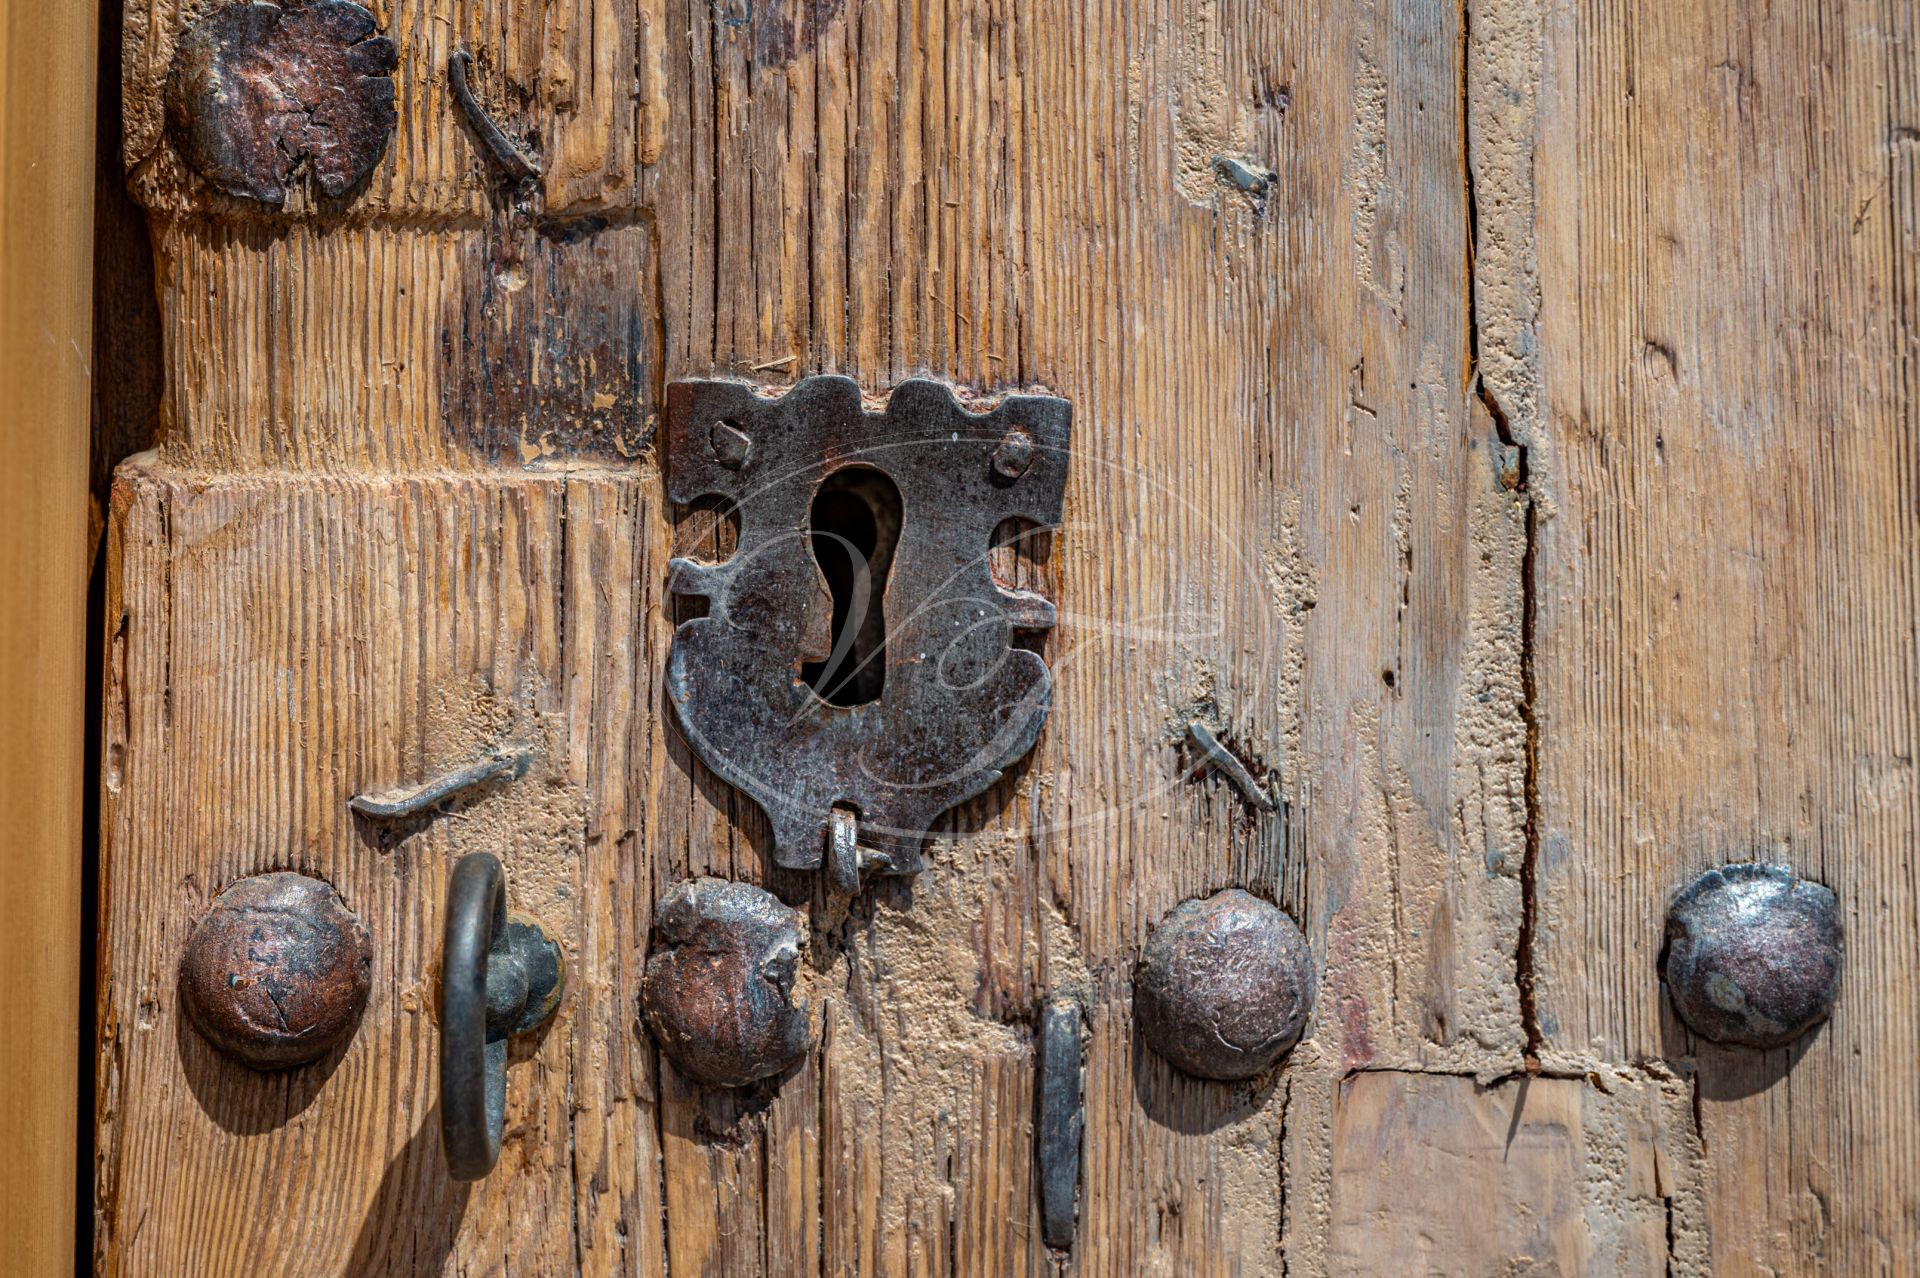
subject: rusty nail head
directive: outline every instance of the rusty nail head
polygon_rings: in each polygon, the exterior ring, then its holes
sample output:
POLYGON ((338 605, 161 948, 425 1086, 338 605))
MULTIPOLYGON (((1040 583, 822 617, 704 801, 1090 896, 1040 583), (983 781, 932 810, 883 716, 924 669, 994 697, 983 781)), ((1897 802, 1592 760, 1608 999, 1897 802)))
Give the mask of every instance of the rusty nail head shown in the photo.
POLYGON ((796 1063, 811 1047, 809 1007, 793 997, 802 943, 801 916, 763 889, 747 884, 702 877, 675 885, 657 907, 653 942, 642 984, 642 1006, 648 1024, 667 1057, 683 1075, 706 1086, 741 1087, 779 1073, 796 1063))
POLYGON ((1208 897, 1185 900, 1166 915, 1150 938, 1135 976, 1134 1011, 1143 1036, 1156 1053, 1187 1074, 1218 1080, 1250 1079, 1272 1066, 1298 1041, 1313 1003, 1314 975, 1310 949, 1298 926, 1278 908, 1239 889, 1228 889, 1208 897))
POLYGON ((394 43, 379 33, 373 14, 348 0, 313 0, 296 6, 241 2, 217 9, 185 29, 175 50, 164 89, 166 112, 177 144, 190 166, 214 187, 226 193, 272 204, 284 203, 288 185, 305 166, 324 195, 338 199, 356 186, 383 158, 395 123, 393 73, 398 58, 394 43))
POLYGON ((750 437, 728 421, 718 421, 712 426, 710 440, 715 459, 723 466, 729 469, 738 469, 744 465, 750 453, 752 444, 750 437))
POLYGON ((315 1061, 352 1035, 369 993, 372 950, 369 932, 329 884, 294 872, 273 872, 239 880, 219 894, 190 936, 180 965, 180 987, 186 1015, 203 1037, 229 1057, 257 1070, 281 1069, 315 1061))
POLYGON ((1031 434, 1023 428, 1017 426, 1007 432, 996 449, 992 459, 993 470, 1004 478, 1011 480, 1020 478, 1031 468, 1035 455, 1035 443, 1031 434))
POLYGON ((1696 1034, 1713 1041, 1766 1049, 1785 1046, 1829 1017, 1836 996, 1842 964, 1843 934, 1835 893, 1826 886, 1801 878, 1788 866, 1744 863, 1708 870, 1675 898, 1667 917, 1663 975, 1677 1014, 1696 1034))

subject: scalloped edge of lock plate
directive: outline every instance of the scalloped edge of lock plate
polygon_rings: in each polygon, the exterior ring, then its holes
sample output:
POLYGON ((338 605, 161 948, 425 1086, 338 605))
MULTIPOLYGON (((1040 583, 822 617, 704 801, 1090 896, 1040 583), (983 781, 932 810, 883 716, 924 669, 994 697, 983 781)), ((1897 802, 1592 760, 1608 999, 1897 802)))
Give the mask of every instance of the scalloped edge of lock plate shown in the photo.
POLYGON ((925 832, 941 814, 987 790, 1035 744, 1051 705, 1052 675, 1041 655, 1014 645, 1015 634, 1052 628, 1056 610, 1042 595, 1000 585, 987 563, 995 529, 1010 518, 1051 530, 1059 525, 1071 438, 1071 404, 1055 396, 1012 392, 982 410, 969 409, 944 382, 916 378, 896 385, 883 407, 870 407, 851 377, 819 374, 772 398, 747 382, 715 379, 672 382, 667 389, 666 448, 669 499, 683 504, 714 496, 732 504, 741 520, 737 549, 719 564, 678 556, 669 564, 669 591, 708 599, 708 614, 677 625, 667 665, 666 688, 690 747, 715 773, 758 803, 773 826, 775 863, 796 870, 821 866, 831 809, 838 804, 858 812, 861 844, 879 849, 890 874, 919 873, 925 832), (887 690, 878 701, 854 707, 829 706, 799 679, 799 664, 822 657, 831 628, 830 597, 810 546, 812 503, 821 481, 850 465, 880 469, 898 488, 904 517, 888 580, 887 690))

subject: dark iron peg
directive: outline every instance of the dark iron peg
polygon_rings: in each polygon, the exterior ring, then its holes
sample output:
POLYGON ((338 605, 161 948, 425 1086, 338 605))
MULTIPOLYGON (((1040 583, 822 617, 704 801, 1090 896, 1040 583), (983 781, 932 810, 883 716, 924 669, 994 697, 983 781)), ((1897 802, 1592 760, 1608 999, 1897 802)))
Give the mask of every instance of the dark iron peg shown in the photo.
POLYGON ((1036 1136, 1043 1241, 1051 1248, 1071 1248, 1076 1230, 1078 1188, 1081 1174, 1083 1130, 1082 1011, 1077 999, 1056 996, 1042 1008, 1038 1049, 1039 1079, 1036 1136))
POLYGON ((464 856, 454 867, 447 889, 441 992, 440 1082, 443 1141, 449 1174, 457 1181, 476 1181, 486 1176, 498 1160, 503 1135, 508 1041, 537 1029, 553 1016, 565 988, 565 962, 559 946, 536 921, 507 911, 504 873, 498 858, 484 852, 464 856))

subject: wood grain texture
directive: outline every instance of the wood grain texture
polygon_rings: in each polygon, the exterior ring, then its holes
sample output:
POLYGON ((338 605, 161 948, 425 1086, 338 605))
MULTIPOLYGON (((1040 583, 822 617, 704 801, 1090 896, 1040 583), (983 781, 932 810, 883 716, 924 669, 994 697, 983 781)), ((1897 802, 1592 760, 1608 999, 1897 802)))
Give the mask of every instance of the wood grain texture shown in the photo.
POLYGON ((604 587, 658 576, 645 535, 651 485, 635 478, 196 480, 135 464, 116 483, 110 556, 104 951, 100 1268, 125 1273, 462 1272, 504 1263, 529 1273, 657 1267, 661 1251, 657 1129, 630 1116, 653 1105, 657 1068, 630 1025, 653 886, 643 827, 651 690, 630 683, 648 627, 629 610, 636 592, 604 587), (331 881, 375 935, 374 991, 355 1038, 315 1067, 258 1075, 218 1057, 180 1018, 174 982, 180 945, 206 900, 236 877, 290 867, 331 881), (452 860, 477 849, 504 859, 515 903, 552 926, 567 946, 572 988, 565 1013, 510 1077, 512 1119, 498 1171, 474 1190, 448 1182, 440 1157, 433 1022, 442 901, 452 860), (435 774, 507 745, 529 748, 537 760, 527 781, 395 842, 345 808, 351 794, 435 774))
MULTIPOLYGON (((488 214, 490 185, 482 143, 461 124, 447 68, 453 51, 464 48, 475 56, 478 95, 509 135, 531 139, 546 159, 543 207, 554 213, 633 207, 641 166, 656 156, 669 110, 661 67, 667 54, 663 0, 632 0, 622 6, 579 0, 493 0, 402 5, 370 0, 368 7, 401 53, 395 80, 398 123, 384 161, 343 212, 350 220, 419 221, 454 219, 475 225, 488 214)), ((152 211, 178 214, 214 210, 227 217, 251 218, 260 207, 201 185, 167 135, 161 89, 179 36, 190 24, 231 0, 126 0, 126 165, 135 193, 152 211)), ((313 195, 299 190, 288 201, 294 217, 314 212, 313 195)))
POLYGON ((375 8, 400 47, 399 129, 386 162, 348 208, 264 211, 207 194, 160 133, 156 91, 177 33, 208 5, 130 5, 126 134, 134 188, 153 217, 166 356, 165 444, 116 488, 111 556, 100 1266, 111 1273, 388 1272, 1218 1275, 1387 1271, 1622 1273, 1896 1268, 1911 1211, 1912 1012, 1849 1003, 1786 1078, 1696 1049, 1664 1021, 1654 960, 1664 898, 1695 869, 1762 837, 1805 850, 1857 911, 1851 990, 1911 966, 1913 591, 1912 329, 1902 301, 1914 250, 1909 47, 1868 14, 1592 11, 1528 0, 1372 0, 1334 11, 1240 0, 426 3, 375 8), (659 708, 669 554, 731 550, 726 519, 664 504, 655 457, 665 381, 720 373, 780 385, 844 371, 875 393, 926 372, 984 393, 1038 387, 1075 402, 1075 443, 1063 527, 998 562, 1057 601, 1055 710, 1032 758, 936 828, 922 877, 834 903, 811 876, 773 869, 761 814, 699 764, 659 708), (198 905, 233 876, 289 861, 338 882, 381 946, 367 1021, 338 1060, 274 1080, 230 1077, 174 1019, 170 964, 198 905), (509 1158, 471 1194, 440 1178, 431 1085, 437 892, 453 855, 484 845, 567 941, 575 982, 560 1023, 512 1075, 509 1158), (634 1007, 653 900, 693 873, 759 881, 807 911, 817 1051, 773 1087, 704 1094, 659 1060, 634 1007), (1180 899, 1235 884, 1275 899, 1302 921, 1324 975, 1309 1036, 1275 1076, 1241 1087, 1186 1080, 1141 1045, 1130 1020, 1131 969, 1153 924, 1180 899), (1087 1009, 1086 1144, 1077 1245, 1057 1255, 1039 1241, 1032 1140, 1035 1012, 1057 992, 1087 1009), (514 735, 539 747, 532 782, 386 847, 347 821, 346 795, 454 765, 514 735), (543 159, 537 185, 498 187, 446 91, 445 57, 471 47, 482 100, 543 159), (1209 719, 1285 802, 1263 817, 1181 745, 1190 719, 1209 719), (1220 161, 1273 174, 1261 191, 1230 183, 1220 161), (1840 1068, 1840 1044, 1891 1066, 1840 1068))
POLYGON ((0 1236, 6 1237, 7 1263, 25 1272, 60 1273, 73 1265, 79 1092, 84 942, 82 892, 89 367, 96 14, 86 5, 53 14, 10 7, 0 13, 0 447, 7 461, 0 473, 0 840, 0 971, 6 972, 8 1029, 0 1047, 0 1236))
POLYGON ((1468 1077, 1366 1070, 1342 1082, 1333 1153, 1334 1270, 1344 1273, 1538 1273, 1639 1275, 1700 1267, 1705 1240, 1672 1238, 1677 1198, 1690 1190, 1672 1174, 1691 1135, 1685 1088, 1652 1086, 1627 1074, 1579 1079, 1521 1076, 1484 1088, 1468 1077))
POLYGON ((1920 968, 1920 899, 1913 874, 1920 810, 1913 772, 1919 715, 1920 441, 1913 283, 1920 260, 1917 21, 1912 5, 1655 5, 1547 6, 1539 126, 1540 458, 1552 507, 1538 546, 1540 771, 1539 1025, 1548 1062, 1664 1060, 1691 1079, 1712 1176, 1707 1219, 1715 1273, 1909 1273, 1920 1250, 1919 1010, 1910 975, 1920 968), (1791 1049, 1759 1055, 1694 1040, 1675 1019, 1654 980, 1666 901, 1706 866, 1751 858, 1786 861, 1838 892, 1847 934, 1847 968, 1833 1021, 1791 1049))

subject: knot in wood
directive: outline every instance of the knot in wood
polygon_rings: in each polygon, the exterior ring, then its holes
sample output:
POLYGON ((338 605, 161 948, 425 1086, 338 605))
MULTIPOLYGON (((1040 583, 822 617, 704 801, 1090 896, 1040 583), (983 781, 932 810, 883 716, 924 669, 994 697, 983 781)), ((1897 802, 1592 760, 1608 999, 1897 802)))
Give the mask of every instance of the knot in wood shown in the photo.
POLYGON ((776 1075, 796 1063, 811 1047, 809 1008, 793 996, 802 943, 801 916, 768 892, 747 884, 702 877, 677 884, 657 906, 654 941, 643 978, 642 1007, 648 1024, 664 1052, 682 1075, 707 1086, 739 1087, 776 1075))
POLYGON ((1298 926, 1280 909, 1239 889, 1227 889, 1206 898, 1187 899, 1170 911, 1152 934, 1135 975, 1134 1010, 1142 1034, 1156 1053, 1187 1074, 1218 1081, 1251 1078, 1275 1064, 1299 1040, 1313 1002, 1314 974, 1310 950, 1298 926))
POLYGON ((369 993, 372 950, 369 932, 329 884, 294 872, 275 872, 243 879, 223 890, 191 934, 180 965, 180 990, 186 1015, 200 1034, 227 1056, 256 1070, 290 1068, 316 1060, 352 1036, 369 993))
POLYGON ((317 0, 291 8, 265 3, 233 4, 212 12, 184 31, 173 55, 165 87, 167 117, 177 146, 191 167, 221 192, 278 205, 285 201, 288 185, 305 168, 324 196, 338 199, 356 186, 383 157, 395 124, 393 71, 398 60, 394 43, 379 33, 372 13, 348 0, 317 0))
POLYGON ((1712 1041, 1766 1049, 1785 1046, 1829 1017, 1837 992, 1842 962, 1843 931, 1833 890, 1802 878, 1787 866, 1741 863, 1707 871, 1675 898, 1667 917, 1663 975, 1676 1012, 1693 1032, 1712 1041))

